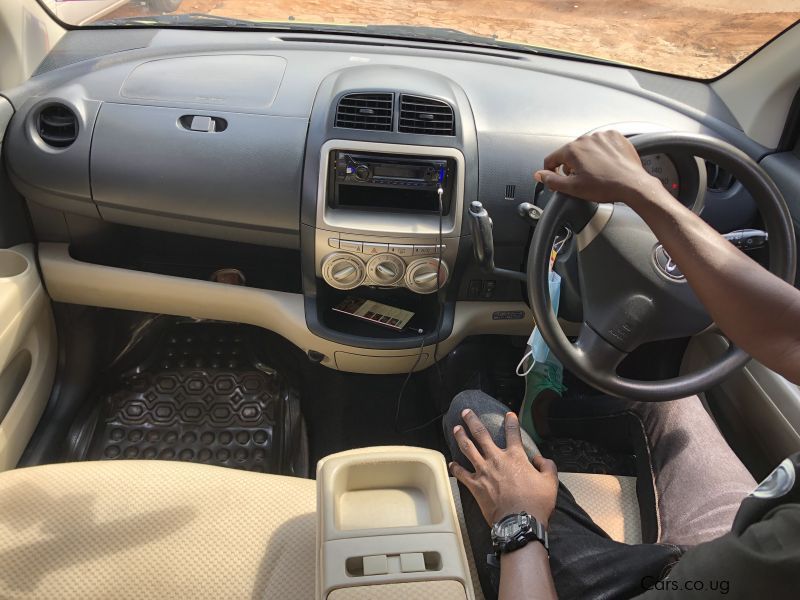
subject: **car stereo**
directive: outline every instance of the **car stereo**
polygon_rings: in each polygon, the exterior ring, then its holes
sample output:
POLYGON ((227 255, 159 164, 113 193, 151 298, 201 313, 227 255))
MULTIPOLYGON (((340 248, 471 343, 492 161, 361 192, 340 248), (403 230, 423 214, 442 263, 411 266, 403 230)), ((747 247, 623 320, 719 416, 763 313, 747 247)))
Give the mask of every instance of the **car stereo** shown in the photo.
POLYGON ((373 210, 439 212, 439 187, 442 189, 442 204, 443 214, 449 214, 454 164, 453 160, 448 158, 359 153, 337 150, 330 153, 328 203, 331 208, 349 208, 373 210))

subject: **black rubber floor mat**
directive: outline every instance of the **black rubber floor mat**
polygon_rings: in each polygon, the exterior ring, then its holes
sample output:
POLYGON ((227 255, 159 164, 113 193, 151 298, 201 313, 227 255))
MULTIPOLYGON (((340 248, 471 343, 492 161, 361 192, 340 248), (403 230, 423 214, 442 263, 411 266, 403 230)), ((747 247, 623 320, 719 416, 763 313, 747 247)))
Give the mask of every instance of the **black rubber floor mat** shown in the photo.
POLYGON ((85 457, 90 460, 128 459, 153 459, 190 461, 256 471, 307 476, 307 442, 298 399, 279 373, 258 361, 244 328, 232 325, 188 323, 172 326, 161 336, 154 353, 144 364, 128 370, 121 380, 119 389, 106 395, 100 404, 85 457))
POLYGON ((637 476, 635 456, 627 454, 615 453, 587 441, 574 439, 557 438, 544 440, 539 446, 542 454, 555 462, 559 471, 577 473, 586 473, 637 476))

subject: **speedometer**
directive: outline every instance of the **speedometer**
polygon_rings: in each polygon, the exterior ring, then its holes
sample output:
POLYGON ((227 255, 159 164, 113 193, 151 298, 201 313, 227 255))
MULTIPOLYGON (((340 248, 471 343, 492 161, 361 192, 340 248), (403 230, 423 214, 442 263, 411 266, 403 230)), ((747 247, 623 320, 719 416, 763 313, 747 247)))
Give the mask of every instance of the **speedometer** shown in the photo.
POLYGON ((678 172, 674 163, 666 154, 658 154, 646 155, 641 157, 642 163, 645 170, 651 175, 659 179, 664 187, 668 191, 677 199, 680 191, 680 184, 678 172))

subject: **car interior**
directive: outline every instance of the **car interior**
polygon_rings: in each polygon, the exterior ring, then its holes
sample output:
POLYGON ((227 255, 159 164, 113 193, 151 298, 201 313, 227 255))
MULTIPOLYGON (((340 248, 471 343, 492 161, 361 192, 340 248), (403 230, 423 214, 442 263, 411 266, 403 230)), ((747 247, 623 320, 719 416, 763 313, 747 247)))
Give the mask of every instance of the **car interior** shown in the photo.
MULTIPOLYGON (((441 419, 457 392, 478 388, 518 412, 526 384, 515 372, 535 323, 564 366, 565 397, 607 394, 653 403, 698 394, 726 440, 757 481, 800 446, 800 389, 729 343, 646 224, 623 204, 592 205, 552 193, 532 178, 548 153, 582 134, 613 129, 629 136, 646 166, 674 196, 760 264, 794 285, 800 205, 800 25, 788 29, 714 80, 684 77, 573 54, 366 29, 344 31, 251 26, 234 20, 187 25, 176 21, 70 25, 37 0, 0 6, 0 255, 0 594, 15 598, 114 597, 359 599, 369 598, 483 599, 457 484, 450 476, 441 419), (562 277, 558 314, 553 312, 547 281, 554 240, 560 247, 553 267, 562 277)), ((647 453, 614 422, 572 438, 547 438, 538 446, 558 465, 560 481, 611 538, 630 544, 656 542, 658 518, 647 453)))

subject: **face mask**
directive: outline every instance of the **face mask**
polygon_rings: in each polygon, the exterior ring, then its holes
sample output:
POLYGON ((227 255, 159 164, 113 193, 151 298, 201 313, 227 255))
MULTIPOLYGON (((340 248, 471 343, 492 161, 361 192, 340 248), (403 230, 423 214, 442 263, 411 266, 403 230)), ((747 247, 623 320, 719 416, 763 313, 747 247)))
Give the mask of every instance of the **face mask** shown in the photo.
MULTIPOLYGON (((553 362, 559 360, 552 353, 539 332, 538 327, 535 326, 527 342, 528 347, 527 351, 518 364, 516 371, 518 375, 523 376, 527 375, 533 368, 536 363, 553 362), (526 366, 527 359, 531 359, 527 367, 526 366)), ((557 314, 559 306, 561 278, 555 271, 550 271, 548 281, 549 291, 553 313, 557 314)))

